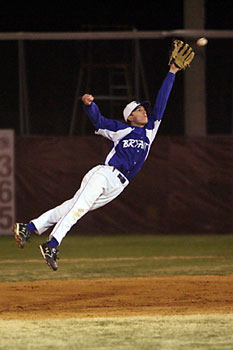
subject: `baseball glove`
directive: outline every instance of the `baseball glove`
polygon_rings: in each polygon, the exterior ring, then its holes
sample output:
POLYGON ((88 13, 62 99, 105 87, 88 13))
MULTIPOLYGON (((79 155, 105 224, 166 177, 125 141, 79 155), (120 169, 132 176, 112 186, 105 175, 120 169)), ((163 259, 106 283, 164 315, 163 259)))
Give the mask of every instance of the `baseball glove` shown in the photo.
POLYGON ((178 68, 182 69, 185 69, 190 66, 195 54, 191 47, 186 43, 180 40, 174 40, 172 44, 170 56, 168 65, 171 65, 173 62, 178 68))

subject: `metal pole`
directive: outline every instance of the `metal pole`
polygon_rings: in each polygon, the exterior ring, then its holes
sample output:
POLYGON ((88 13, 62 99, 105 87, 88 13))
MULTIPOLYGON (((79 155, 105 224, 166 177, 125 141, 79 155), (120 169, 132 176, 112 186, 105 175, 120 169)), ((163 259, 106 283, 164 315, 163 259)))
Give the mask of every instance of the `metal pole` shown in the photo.
MULTIPOLYGON (((185 134, 188 136, 206 136, 206 97, 205 74, 205 47, 200 47, 195 49, 196 55, 191 67, 184 72, 184 97, 185 129, 185 134)), ((184 0, 184 20, 185 28, 189 29, 192 28, 204 28, 204 0, 184 0)), ((195 42, 190 39, 189 42, 191 46, 195 46, 195 42)))
POLYGON ((22 75, 23 77, 22 66, 22 40, 18 40, 18 69, 19 87, 19 109, 20 127, 20 135, 23 135, 24 133, 24 113, 23 100, 24 102, 23 93, 23 82, 22 75))
POLYGON ((78 108, 79 98, 80 92, 83 75, 83 71, 84 69, 81 65, 80 68, 78 77, 78 81, 75 95, 74 100, 73 108, 72 112, 70 128, 69 133, 71 135, 73 135, 75 131, 76 122, 77 106, 78 108))
MULTIPOLYGON (((175 37, 194 38, 202 37, 204 36, 210 38, 233 38, 233 30, 215 30, 193 29, 177 29, 179 30, 163 31, 120 31, 112 32, 114 31, 106 32, 51 32, 47 33, 41 32, 17 32, 13 33, 9 32, 0 33, 0 40, 85 40, 114 40, 155 39, 163 39, 168 37, 177 38, 175 37)), ((195 15, 192 16, 195 18, 195 15)))
POLYGON ((139 44, 138 39, 135 39, 134 44, 135 42, 135 63, 134 72, 135 90, 135 97, 138 102, 140 99, 140 89, 139 72, 139 44))
POLYGON ((26 77, 25 61, 24 52, 24 45, 23 40, 18 40, 18 59, 19 81, 19 105, 20 127, 20 135, 29 134, 29 110, 28 95, 26 77))

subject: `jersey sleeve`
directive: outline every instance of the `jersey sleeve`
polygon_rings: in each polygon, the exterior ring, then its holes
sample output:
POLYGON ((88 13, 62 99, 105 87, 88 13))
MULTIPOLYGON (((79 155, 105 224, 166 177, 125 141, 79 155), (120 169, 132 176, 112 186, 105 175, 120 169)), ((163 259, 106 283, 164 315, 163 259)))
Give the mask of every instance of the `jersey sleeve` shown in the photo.
POLYGON ((161 121, 162 118, 165 110, 170 93, 175 80, 175 74, 168 72, 168 73, 164 80, 158 93, 154 107, 152 112, 150 116, 151 119, 155 121, 161 121))
POLYGON ((89 118, 94 127, 95 127, 96 131, 95 133, 103 136, 109 139, 114 141, 115 137, 119 134, 120 135, 119 131, 123 130, 128 129, 128 125, 119 121, 106 118, 102 116, 98 107, 93 101, 89 106, 83 105, 83 108, 85 112, 89 118))

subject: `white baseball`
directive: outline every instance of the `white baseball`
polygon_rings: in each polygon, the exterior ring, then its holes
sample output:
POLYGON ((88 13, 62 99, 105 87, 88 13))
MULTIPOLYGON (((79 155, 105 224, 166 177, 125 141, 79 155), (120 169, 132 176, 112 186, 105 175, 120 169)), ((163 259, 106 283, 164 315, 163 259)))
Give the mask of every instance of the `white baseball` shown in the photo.
POLYGON ((196 42, 197 45, 200 46, 205 46, 208 42, 207 38, 203 37, 201 38, 199 38, 196 42))

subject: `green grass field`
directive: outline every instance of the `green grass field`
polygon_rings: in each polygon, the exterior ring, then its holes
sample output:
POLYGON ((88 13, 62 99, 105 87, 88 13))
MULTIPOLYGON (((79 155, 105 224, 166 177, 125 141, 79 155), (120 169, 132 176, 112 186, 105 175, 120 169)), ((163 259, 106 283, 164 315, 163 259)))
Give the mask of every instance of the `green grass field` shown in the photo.
POLYGON ((37 246, 46 238, 34 236, 24 249, 18 249, 12 237, 0 237, 0 281, 14 281, 79 278, 130 277, 165 275, 177 275, 186 274, 190 275, 221 274, 232 274, 232 257, 233 235, 197 235, 177 236, 173 235, 155 236, 135 236, 131 235, 123 236, 68 236, 63 242, 60 248, 59 270, 55 273, 51 272, 44 263, 37 246))
MULTIPOLYGON (((73 236, 66 237, 60 248, 59 270, 55 272, 51 271, 44 262, 37 247, 46 237, 33 237, 30 243, 23 249, 18 249, 12 237, 0 237, 0 282, 32 281, 58 279, 88 279, 128 277, 191 275, 228 275, 233 273, 233 260, 232 255, 233 235, 193 235, 179 236, 175 235, 117 236, 73 236)), ((52 312, 50 320, 2 320, 0 315, 0 349, 62 349, 105 349, 127 349, 196 350, 233 350, 233 314, 194 315, 102 318, 76 318, 61 320, 52 318, 52 312)))

